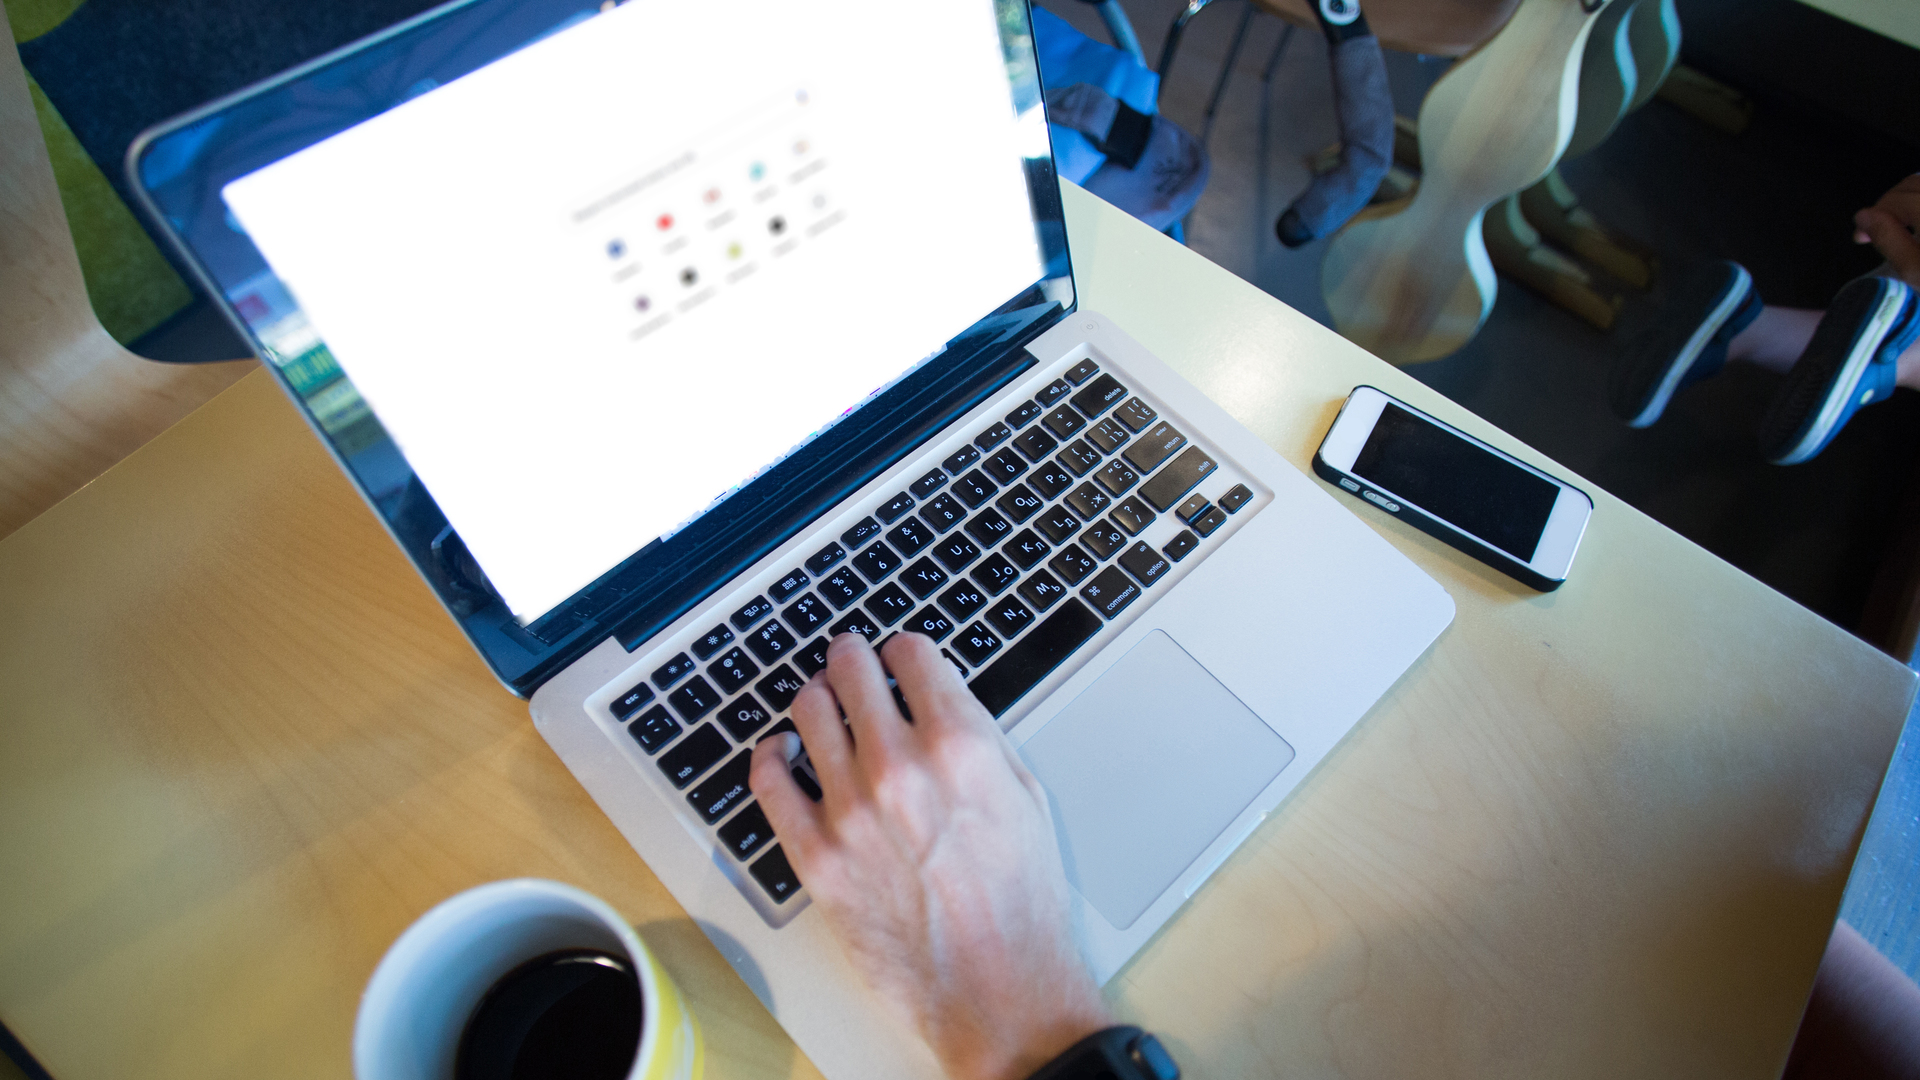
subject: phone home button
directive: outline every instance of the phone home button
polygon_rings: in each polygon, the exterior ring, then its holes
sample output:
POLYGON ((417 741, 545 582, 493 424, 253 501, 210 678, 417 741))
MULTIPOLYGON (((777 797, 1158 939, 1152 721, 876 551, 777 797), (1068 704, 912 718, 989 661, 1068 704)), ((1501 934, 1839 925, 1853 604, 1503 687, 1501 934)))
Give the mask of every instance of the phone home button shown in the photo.
POLYGON ((1369 490, 1363 493, 1363 497, 1385 510, 1392 513, 1397 513, 1401 508, 1399 504, 1373 491, 1369 490))

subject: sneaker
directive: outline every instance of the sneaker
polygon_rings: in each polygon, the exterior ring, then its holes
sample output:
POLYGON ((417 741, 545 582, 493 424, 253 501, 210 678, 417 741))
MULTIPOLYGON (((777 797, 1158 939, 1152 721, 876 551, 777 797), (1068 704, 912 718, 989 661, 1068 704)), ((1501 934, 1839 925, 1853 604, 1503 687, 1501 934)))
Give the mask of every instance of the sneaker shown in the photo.
POLYGON ((1726 361, 1729 342, 1758 316, 1763 306, 1748 271, 1737 263, 1723 260, 1698 269, 1679 285, 1667 306, 1660 324, 1633 340, 1614 367, 1608 393, 1615 413, 1633 428, 1644 428, 1656 422, 1678 390, 1718 373, 1726 361))
POLYGON ((1847 284, 1834 296, 1804 352, 1785 377, 1761 423, 1761 451, 1770 463, 1785 465, 1803 462, 1820 453, 1860 407, 1888 398, 1896 385, 1896 360, 1920 335, 1920 307, 1913 290, 1897 278, 1863 277, 1847 284))

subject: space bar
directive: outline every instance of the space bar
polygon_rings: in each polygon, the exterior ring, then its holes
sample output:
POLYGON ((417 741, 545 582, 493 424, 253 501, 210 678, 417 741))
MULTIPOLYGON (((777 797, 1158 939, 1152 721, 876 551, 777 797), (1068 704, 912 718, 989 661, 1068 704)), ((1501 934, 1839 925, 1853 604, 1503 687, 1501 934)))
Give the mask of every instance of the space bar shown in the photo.
POLYGON ((999 717, 1077 649, 1097 633, 1103 624, 1100 618, 1077 598, 1069 598, 1061 608, 1042 622, 978 675, 968 686, 993 716, 999 717))

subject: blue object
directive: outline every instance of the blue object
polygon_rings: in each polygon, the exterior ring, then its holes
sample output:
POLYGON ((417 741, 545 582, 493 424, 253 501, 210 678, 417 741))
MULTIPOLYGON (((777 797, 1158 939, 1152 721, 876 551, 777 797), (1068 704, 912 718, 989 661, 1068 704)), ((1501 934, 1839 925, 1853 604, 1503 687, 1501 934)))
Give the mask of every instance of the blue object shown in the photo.
MULTIPOLYGON (((1037 6, 1032 8, 1034 35, 1043 86, 1049 90, 1081 83, 1095 85, 1138 111, 1152 116, 1157 110, 1158 75, 1121 50, 1088 37, 1057 16, 1037 6)), ((1083 133, 1056 124, 1050 125, 1057 174, 1076 183, 1084 183, 1107 159, 1083 133)))

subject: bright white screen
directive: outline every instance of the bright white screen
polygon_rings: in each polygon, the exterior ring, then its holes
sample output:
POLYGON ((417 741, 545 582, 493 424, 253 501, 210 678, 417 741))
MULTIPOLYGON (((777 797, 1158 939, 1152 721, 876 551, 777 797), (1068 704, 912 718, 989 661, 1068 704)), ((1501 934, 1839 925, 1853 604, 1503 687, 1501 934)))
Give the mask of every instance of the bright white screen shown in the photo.
POLYGON ((806 0, 742 0, 722 6, 633 0, 226 186, 227 204, 291 292, 516 616, 529 621, 746 481, 1042 275, 1006 74, 990 0, 844 6, 806 0))

